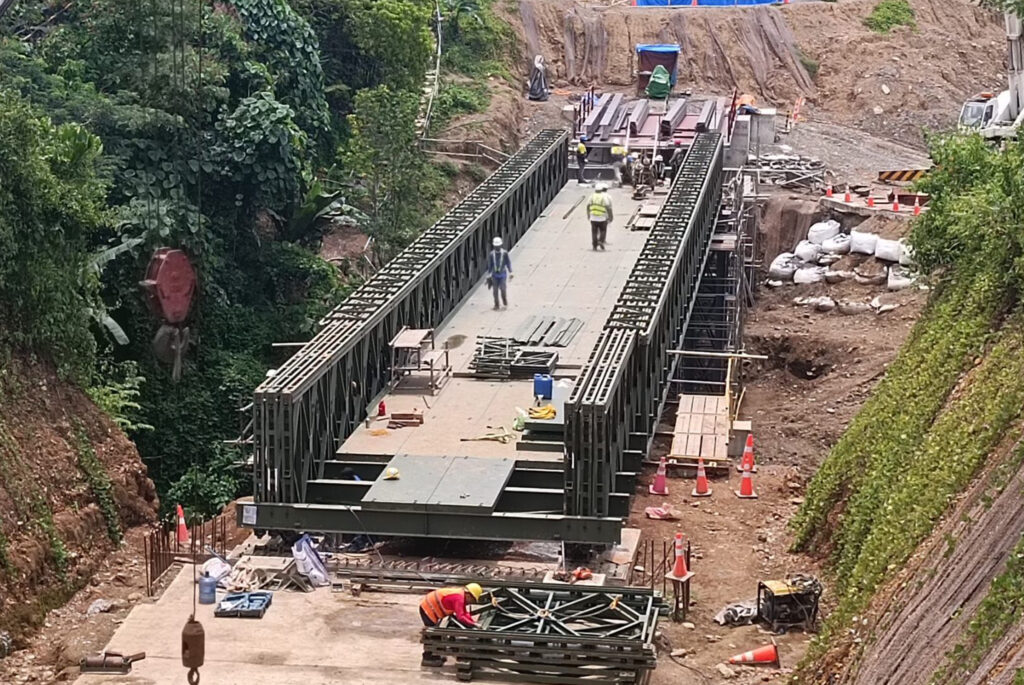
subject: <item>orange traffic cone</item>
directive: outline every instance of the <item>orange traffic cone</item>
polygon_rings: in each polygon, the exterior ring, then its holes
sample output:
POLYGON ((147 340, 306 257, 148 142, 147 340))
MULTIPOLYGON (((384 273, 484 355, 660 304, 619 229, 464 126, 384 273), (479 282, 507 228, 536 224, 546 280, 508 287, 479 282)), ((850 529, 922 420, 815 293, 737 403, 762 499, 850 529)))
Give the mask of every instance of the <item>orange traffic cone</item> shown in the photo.
POLYGON ((900 208, 898 195, 894 194, 894 198, 892 206, 892 211, 896 213, 900 212, 900 208))
POLYGON ((735 655, 729 659, 729 664, 770 664, 780 668, 780 664, 777 646, 773 638, 772 644, 764 646, 754 650, 735 655))
POLYGON ((666 471, 666 460, 664 456, 662 456, 659 463, 654 483, 649 486, 649 493, 662 496, 668 495, 666 471))
POLYGON ((920 202, 919 201, 919 197, 915 195, 915 200, 913 208, 913 216, 919 216, 921 212, 920 202))
POLYGON ((751 471, 744 468, 740 488, 740 490, 734 492, 738 498, 752 499, 759 497, 754 490, 752 480, 751 471))
POLYGON ((825 196, 828 198, 832 198, 834 193, 832 184, 831 183, 826 186, 826 191, 825 196))
POLYGON ((869 193, 867 196, 866 200, 866 204, 868 208, 874 208, 875 204, 873 196, 869 193))
POLYGON ((845 190, 843 202, 848 203, 852 203, 852 197, 850 189, 847 183, 845 190))
POLYGON ((187 543, 189 540, 189 533, 185 521, 183 510, 180 504, 176 505, 177 521, 177 543, 187 543))
POLYGON ((691 495, 694 497, 702 497, 709 496, 713 493, 707 480, 703 458, 699 456, 698 461, 696 480, 696 486, 692 491, 691 495))
POLYGON ((672 572, 672 576, 678 579, 684 579, 688 574, 688 570, 685 557, 685 551, 683 547, 683 537, 682 533, 676 533, 674 542, 675 562, 674 567, 672 572))
POLYGON ((741 463, 736 467, 738 472, 742 472, 746 469, 752 472, 757 472, 757 468, 755 464, 753 444, 753 438, 752 434, 748 434, 747 438, 741 459, 741 463))

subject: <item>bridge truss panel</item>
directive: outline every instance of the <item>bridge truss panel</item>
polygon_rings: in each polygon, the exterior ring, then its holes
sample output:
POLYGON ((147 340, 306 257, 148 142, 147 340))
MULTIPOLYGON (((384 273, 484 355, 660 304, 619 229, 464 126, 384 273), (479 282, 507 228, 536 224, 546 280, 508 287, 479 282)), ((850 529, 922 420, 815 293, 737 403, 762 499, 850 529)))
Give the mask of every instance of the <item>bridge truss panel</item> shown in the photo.
POLYGON ((322 330, 256 389, 253 406, 254 448, 254 490, 257 503, 305 503, 307 482, 323 477, 324 464, 366 415, 368 405, 384 390, 389 380, 387 344, 402 327, 431 328, 439 326, 457 307, 483 275, 492 237, 500 236, 507 247, 514 245, 566 182, 568 175, 567 134, 560 130, 545 130, 538 134, 456 206, 324 318, 322 330))
POLYGON ((639 463, 648 450, 679 359, 668 351, 680 347, 695 303, 720 204, 723 167, 723 139, 719 133, 702 133, 696 137, 657 217, 645 245, 589 359, 580 374, 567 403, 565 482, 567 516, 609 516, 614 494, 624 492, 625 483, 632 483, 639 463))

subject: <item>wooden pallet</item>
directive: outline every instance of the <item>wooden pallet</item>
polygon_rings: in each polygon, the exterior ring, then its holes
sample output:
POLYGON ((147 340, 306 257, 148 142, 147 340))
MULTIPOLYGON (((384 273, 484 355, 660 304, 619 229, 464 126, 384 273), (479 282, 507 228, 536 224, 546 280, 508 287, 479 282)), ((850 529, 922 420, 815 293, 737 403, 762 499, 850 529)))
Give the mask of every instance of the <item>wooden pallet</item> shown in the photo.
POLYGON ((667 459, 668 463, 683 467, 695 467, 699 458, 703 458, 710 475, 724 469, 722 473, 727 472, 729 462, 728 451, 730 428, 728 400, 724 396, 708 395, 680 395, 672 441, 667 459))

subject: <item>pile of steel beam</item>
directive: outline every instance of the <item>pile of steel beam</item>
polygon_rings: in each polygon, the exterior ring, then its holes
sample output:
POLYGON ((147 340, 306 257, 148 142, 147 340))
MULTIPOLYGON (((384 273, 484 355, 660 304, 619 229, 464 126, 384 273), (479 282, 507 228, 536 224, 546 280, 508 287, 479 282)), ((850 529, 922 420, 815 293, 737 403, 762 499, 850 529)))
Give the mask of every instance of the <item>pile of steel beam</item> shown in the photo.
POLYGON ((515 244, 567 180, 567 133, 557 130, 543 130, 455 207, 327 316, 322 330, 257 389, 253 405, 255 501, 259 503, 305 503, 307 481, 322 477, 323 465, 366 415, 367 408, 389 381, 387 345, 401 327, 432 328, 440 324, 466 296, 484 274, 491 239, 499 235, 509 247, 515 244))
POLYGON ((681 345, 696 298, 720 203, 724 145, 719 133, 699 133, 685 158, 631 273, 591 355, 575 385, 566 407, 566 456, 565 469, 566 515, 608 516, 614 494, 625 492, 625 484, 631 483, 650 444, 678 359, 668 353, 681 345))
POLYGON ((439 627, 424 629, 422 636, 425 657, 456 657, 459 680, 469 680, 478 675, 513 681, 540 683, 644 683, 656 665, 656 654, 653 641, 663 600, 651 590, 639 588, 612 588, 503 582, 488 593, 493 602, 476 612, 478 624, 475 628, 464 628, 451 618, 439 627))

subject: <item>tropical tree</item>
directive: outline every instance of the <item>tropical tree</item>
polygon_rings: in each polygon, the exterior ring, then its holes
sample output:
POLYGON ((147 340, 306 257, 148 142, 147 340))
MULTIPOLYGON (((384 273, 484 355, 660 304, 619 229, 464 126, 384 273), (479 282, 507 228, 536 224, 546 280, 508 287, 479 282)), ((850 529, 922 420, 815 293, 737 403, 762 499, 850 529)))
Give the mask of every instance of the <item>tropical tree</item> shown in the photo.
POLYGON ((442 14, 445 19, 445 26, 448 35, 453 42, 458 42, 461 34, 461 26, 463 21, 470 21, 479 25, 483 25, 483 19, 481 15, 481 7, 478 0, 442 0, 442 14))

